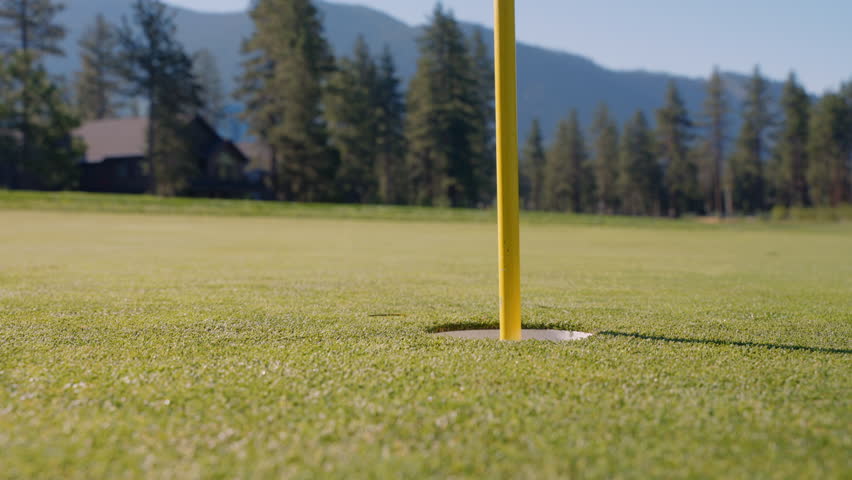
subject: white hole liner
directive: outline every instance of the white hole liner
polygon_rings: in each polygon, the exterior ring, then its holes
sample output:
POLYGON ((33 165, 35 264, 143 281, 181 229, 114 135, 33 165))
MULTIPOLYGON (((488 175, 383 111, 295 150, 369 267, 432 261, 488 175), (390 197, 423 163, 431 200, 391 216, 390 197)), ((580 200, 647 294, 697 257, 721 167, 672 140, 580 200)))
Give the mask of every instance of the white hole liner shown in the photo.
MULTIPOLYGON (((592 333, 573 331, 551 330, 522 330, 522 340, 532 340, 557 342, 581 340, 589 337, 593 335, 592 333)), ((500 336, 500 331, 496 329, 492 330, 468 330, 441 332, 434 335, 438 336, 461 339, 476 340, 499 340, 500 336)))

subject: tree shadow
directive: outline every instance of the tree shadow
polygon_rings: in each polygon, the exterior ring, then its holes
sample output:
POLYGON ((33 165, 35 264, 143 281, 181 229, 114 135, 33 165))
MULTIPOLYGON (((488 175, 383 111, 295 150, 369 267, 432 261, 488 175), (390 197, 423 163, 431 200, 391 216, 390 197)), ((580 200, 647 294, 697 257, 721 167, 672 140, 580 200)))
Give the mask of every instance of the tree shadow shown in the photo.
POLYGON ((678 343, 695 344, 704 344, 726 346, 755 347, 771 349, 778 349, 790 351, 804 351, 818 353, 843 354, 848 354, 852 353, 850 349, 820 347, 809 347, 805 346, 762 343, 707 339, 693 339, 640 334, 610 331, 601 331, 597 335, 617 337, 622 337, 678 343))

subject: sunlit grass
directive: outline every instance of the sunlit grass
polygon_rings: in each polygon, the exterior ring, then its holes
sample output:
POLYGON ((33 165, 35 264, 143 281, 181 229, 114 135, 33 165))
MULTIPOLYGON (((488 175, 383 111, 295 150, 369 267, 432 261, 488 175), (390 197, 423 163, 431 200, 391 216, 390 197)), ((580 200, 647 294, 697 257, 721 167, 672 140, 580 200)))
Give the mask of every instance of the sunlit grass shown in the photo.
MULTIPOLYGON (((457 222, 492 223, 496 221, 496 213, 492 208, 468 209, 383 205, 360 205, 278 202, 243 200, 188 198, 166 198, 144 195, 94 194, 75 192, 52 192, 12 191, 0 189, 0 208, 5 209, 50 211, 128 213, 171 215, 263 217, 313 218, 399 221, 404 222, 457 222)), ((826 224, 852 221, 852 207, 845 206, 837 208, 783 210, 783 214, 776 212, 759 217, 718 219, 714 218, 690 217, 674 221, 667 218, 618 216, 524 211, 521 215, 522 222, 536 224, 609 225, 676 228, 680 229, 711 228, 787 228, 803 225, 826 224)))
MULTIPOLYGON (((778 228, 759 225, 683 228, 679 222, 603 226, 553 222, 528 223, 523 227, 524 318, 527 325, 599 332, 589 340, 569 344, 468 342, 434 338, 427 332, 445 325, 494 325, 496 321, 496 238, 487 212, 421 213, 425 218, 346 217, 329 207, 250 205, 312 213, 243 217, 240 210, 214 215, 221 202, 143 199, 124 213, 92 213, 80 203, 103 202, 112 212, 119 208, 100 197, 79 196, 62 212, 5 204, 0 222, 0 478, 159 478, 403 477, 411 476, 647 478, 651 477, 834 478, 848 477, 852 416, 852 226, 844 224, 778 228)), ((419 214, 417 209, 398 209, 394 215, 419 214)))

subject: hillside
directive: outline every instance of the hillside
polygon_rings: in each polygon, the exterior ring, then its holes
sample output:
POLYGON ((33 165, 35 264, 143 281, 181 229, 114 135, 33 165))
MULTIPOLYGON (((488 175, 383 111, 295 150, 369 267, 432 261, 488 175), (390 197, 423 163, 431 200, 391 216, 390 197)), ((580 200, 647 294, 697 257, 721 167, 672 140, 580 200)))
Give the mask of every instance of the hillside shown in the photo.
MULTIPOLYGON (((534 117, 540 118, 547 134, 552 132, 560 118, 571 108, 577 108, 585 125, 590 122, 595 109, 600 102, 607 102, 616 116, 623 121, 639 108, 650 113, 661 104, 667 83, 672 79, 676 81, 688 105, 693 112, 699 112, 704 96, 705 80, 643 71, 617 71, 604 68, 586 58, 573 54, 520 44, 518 51, 520 118, 520 130, 525 133, 534 117)), ((407 79, 415 72, 417 59, 417 39, 421 27, 410 26, 376 10, 364 7, 317 2, 324 15, 327 35, 337 55, 348 55, 357 36, 362 33, 375 52, 390 44, 402 76, 407 79)), ((176 17, 180 38, 191 52, 206 47, 217 56, 224 80, 230 89, 240 70, 240 44, 250 34, 253 27, 247 13, 205 13, 176 8, 176 17)), ((65 42, 66 58, 51 61, 51 68, 58 73, 67 75, 77 70, 79 62, 77 44, 80 35, 98 13, 103 13, 111 22, 117 22, 128 13, 131 0, 88 0, 69 3, 60 20, 67 25, 69 34, 65 42)), ((732 102, 737 106, 742 95, 745 76, 728 73, 726 77, 732 102)), ((780 95, 780 83, 772 83, 774 99, 780 95)), ((482 29, 489 42, 493 35, 491 29, 482 29)), ((471 31, 483 26, 465 25, 471 31)))

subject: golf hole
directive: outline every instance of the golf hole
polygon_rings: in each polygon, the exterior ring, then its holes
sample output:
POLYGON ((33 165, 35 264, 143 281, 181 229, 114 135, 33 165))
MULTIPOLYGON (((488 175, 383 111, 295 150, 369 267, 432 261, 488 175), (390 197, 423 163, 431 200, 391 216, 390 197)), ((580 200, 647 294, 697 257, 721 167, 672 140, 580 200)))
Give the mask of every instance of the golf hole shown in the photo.
MULTIPOLYGON (((542 341, 561 342, 582 340, 590 337, 594 334, 585 332, 547 329, 524 329, 522 332, 522 341, 531 340, 542 341)), ((446 331, 434 333, 432 335, 443 337, 470 340, 500 340, 500 329, 477 329, 475 330, 466 330, 446 331)))

